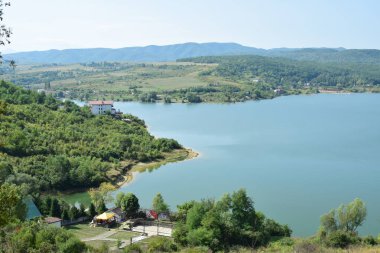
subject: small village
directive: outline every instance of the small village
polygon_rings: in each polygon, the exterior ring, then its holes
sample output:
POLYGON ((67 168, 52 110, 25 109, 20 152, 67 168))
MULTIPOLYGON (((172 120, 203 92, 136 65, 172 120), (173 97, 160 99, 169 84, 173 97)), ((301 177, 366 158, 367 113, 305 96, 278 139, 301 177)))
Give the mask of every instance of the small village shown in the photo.
POLYGON ((66 229, 76 235, 80 240, 88 245, 96 248, 104 245, 112 250, 122 249, 129 245, 136 243, 143 243, 154 237, 172 237, 173 223, 171 219, 170 211, 160 212, 148 209, 139 209, 131 215, 128 215, 126 211, 121 207, 106 208, 105 212, 91 216, 97 211, 91 210, 94 206, 90 205, 89 207, 84 209, 82 203, 78 209, 76 204, 69 208, 68 217, 66 214, 63 206, 68 204, 61 200, 57 207, 61 211, 61 215, 57 217, 49 215, 54 213, 55 204, 56 199, 52 198, 51 202, 48 198, 44 200, 50 202, 51 209, 47 216, 40 212, 43 207, 38 207, 32 197, 28 197, 24 201, 27 207, 27 212, 26 219, 31 221, 34 220, 52 227, 62 228, 66 229))

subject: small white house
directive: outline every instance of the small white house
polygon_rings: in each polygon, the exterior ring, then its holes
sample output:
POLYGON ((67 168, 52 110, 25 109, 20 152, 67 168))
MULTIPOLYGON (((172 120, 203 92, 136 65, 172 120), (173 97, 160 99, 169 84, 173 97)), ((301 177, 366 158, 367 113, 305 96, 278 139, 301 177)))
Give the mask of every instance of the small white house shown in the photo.
POLYGON ((113 101, 91 101, 88 103, 91 109, 92 114, 97 115, 104 114, 108 112, 115 115, 116 111, 113 106, 113 101))

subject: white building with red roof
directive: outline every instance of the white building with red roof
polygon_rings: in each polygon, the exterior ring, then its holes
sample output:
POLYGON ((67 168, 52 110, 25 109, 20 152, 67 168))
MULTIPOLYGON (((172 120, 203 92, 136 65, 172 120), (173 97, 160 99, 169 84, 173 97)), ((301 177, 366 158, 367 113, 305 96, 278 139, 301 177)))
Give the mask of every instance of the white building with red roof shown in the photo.
POLYGON ((116 111, 113 106, 113 101, 89 101, 88 104, 90 106, 92 114, 97 115, 109 113, 114 114, 116 113, 116 111))

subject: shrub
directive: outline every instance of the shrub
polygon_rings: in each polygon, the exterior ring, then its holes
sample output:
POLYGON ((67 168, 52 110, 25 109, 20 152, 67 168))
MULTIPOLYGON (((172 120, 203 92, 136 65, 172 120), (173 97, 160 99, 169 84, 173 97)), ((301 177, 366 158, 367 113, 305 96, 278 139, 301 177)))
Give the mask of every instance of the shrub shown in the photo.
POLYGON ((373 246, 378 244, 377 239, 372 236, 368 236, 363 238, 363 243, 367 245, 373 246))
POLYGON ((162 237, 154 237, 156 238, 152 238, 148 245, 148 251, 149 253, 158 252, 172 252, 177 251, 177 245, 170 239, 162 237))
POLYGON ((139 244, 133 244, 129 245, 129 246, 125 248, 124 253, 141 253, 144 251, 141 248, 139 244))
POLYGON ((299 243, 297 243, 294 247, 294 252, 297 253, 308 253, 319 252, 319 246, 316 244, 312 242, 308 241, 303 241, 299 243))
POLYGON ((180 253, 207 253, 209 252, 209 248, 205 247, 195 247, 191 248, 185 248, 180 251, 180 253))
POLYGON ((339 230, 333 232, 328 235, 327 234, 326 241, 325 241, 328 246, 338 248, 346 248, 350 245, 354 244, 358 242, 358 240, 357 236, 347 232, 339 230))

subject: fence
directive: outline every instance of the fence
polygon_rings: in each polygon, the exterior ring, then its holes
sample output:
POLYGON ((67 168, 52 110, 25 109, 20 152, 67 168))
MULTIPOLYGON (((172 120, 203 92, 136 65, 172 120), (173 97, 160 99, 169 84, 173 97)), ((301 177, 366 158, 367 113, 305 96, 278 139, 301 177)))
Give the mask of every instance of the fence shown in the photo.
POLYGON ((87 221, 91 220, 90 219, 90 217, 82 217, 72 220, 63 220, 62 222, 62 226, 67 226, 76 224, 81 223, 87 221))
POLYGON ((171 237, 173 228, 173 223, 168 222, 156 221, 152 221, 140 220, 134 224, 132 230, 132 231, 141 233, 146 234, 150 236, 155 235, 167 236, 171 237))

